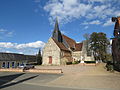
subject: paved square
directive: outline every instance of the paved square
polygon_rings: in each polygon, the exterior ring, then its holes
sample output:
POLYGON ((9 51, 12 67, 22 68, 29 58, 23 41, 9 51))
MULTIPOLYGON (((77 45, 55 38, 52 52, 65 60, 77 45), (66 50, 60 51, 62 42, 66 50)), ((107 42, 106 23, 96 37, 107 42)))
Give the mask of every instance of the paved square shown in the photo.
POLYGON ((40 90, 50 90, 48 89, 55 90, 75 90, 77 89, 82 90, 120 90, 120 73, 113 73, 109 72, 104 69, 105 64, 102 63, 96 66, 84 66, 78 65, 60 66, 37 66, 36 68, 52 69, 56 68, 61 69, 63 70, 63 74, 50 74, 32 73, 24 73, 6 72, 0 72, 0 88, 4 90, 13 90, 13 88, 16 90, 15 88, 20 87, 22 88, 19 90, 28 89, 32 90, 32 88, 36 88, 36 90, 39 90, 39 88, 43 88, 40 90), (25 87, 22 87, 23 86, 25 87))

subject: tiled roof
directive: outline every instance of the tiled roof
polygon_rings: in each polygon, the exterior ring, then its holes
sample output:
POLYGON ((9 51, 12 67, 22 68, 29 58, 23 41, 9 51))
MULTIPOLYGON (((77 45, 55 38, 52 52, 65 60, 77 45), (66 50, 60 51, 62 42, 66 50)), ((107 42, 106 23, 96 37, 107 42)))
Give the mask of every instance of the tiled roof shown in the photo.
MULTIPOLYGON (((29 60, 30 59, 31 61, 31 56, 22 54, 12 53, 8 53, 0 52, 0 61, 11 61, 24 60, 29 60)), ((34 56, 33 55, 32 60, 35 60, 36 56, 34 56)))
MULTIPOLYGON (((82 51, 82 47, 83 43, 76 43, 75 40, 74 40, 70 38, 65 35, 62 35, 63 38, 67 43, 72 50, 74 48, 75 51, 82 51)), ((56 39, 52 38, 61 50, 71 51, 66 47, 65 46, 62 42, 58 42, 56 39)))
POLYGON ((64 35, 62 35, 63 39, 65 39, 68 44, 70 47, 71 48, 75 48, 75 44, 76 44, 75 40, 72 39, 64 35))
POLYGON ((58 46, 61 50, 69 51, 69 49, 65 47, 65 45, 63 43, 59 42, 53 38, 52 38, 54 41, 58 46))
POLYGON ((82 49, 83 43, 76 43, 75 48, 76 46, 75 51, 82 51, 82 49))
MULTIPOLYGON (((68 44, 70 48, 74 48, 75 51, 82 51, 82 49, 83 43, 76 43, 75 40, 72 39, 64 35, 62 35, 63 39, 65 39, 65 40, 68 44)), ((52 38, 61 50, 71 51, 66 47, 65 46, 63 43, 59 42, 53 38, 52 38)))

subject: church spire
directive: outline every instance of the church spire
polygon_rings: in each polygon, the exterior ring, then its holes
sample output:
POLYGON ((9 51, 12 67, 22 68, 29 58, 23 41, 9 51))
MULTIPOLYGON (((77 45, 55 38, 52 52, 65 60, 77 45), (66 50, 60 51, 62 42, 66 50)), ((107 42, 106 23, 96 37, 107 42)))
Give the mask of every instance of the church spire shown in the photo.
POLYGON ((56 16, 55 28, 54 26, 54 31, 57 30, 55 31, 59 31, 58 19, 56 16))
POLYGON ((58 19, 56 18, 55 26, 54 29, 52 37, 58 41, 58 42, 62 42, 63 41, 61 32, 60 32, 58 23, 58 19))

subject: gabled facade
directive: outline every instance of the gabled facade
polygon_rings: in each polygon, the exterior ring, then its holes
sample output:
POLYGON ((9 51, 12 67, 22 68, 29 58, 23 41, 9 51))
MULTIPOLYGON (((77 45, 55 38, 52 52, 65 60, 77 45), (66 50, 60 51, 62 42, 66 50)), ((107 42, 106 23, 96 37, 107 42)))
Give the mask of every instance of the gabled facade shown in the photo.
POLYGON ((65 35, 62 34, 59 29, 58 21, 56 19, 54 30, 52 35, 46 44, 43 50, 43 57, 42 55, 43 63, 41 64, 46 65, 62 65, 67 63, 68 62, 80 61, 84 59, 85 59, 86 56, 85 55, 86 52, 84 48, 85 48, 84 46, 84 42, 80 43, 76 43, 76 41, 70 38, 65 35))

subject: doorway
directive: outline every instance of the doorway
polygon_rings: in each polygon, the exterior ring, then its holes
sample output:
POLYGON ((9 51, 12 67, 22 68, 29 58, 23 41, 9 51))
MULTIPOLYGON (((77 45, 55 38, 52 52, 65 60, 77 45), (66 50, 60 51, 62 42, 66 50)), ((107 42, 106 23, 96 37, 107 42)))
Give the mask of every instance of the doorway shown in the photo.
POLYGON ((11 63, 7 62, 7 68, 10 68, 10 64, 11 63))
POLYGON ((52 64, 52 56, 49 56, 49 64, 52 64))

